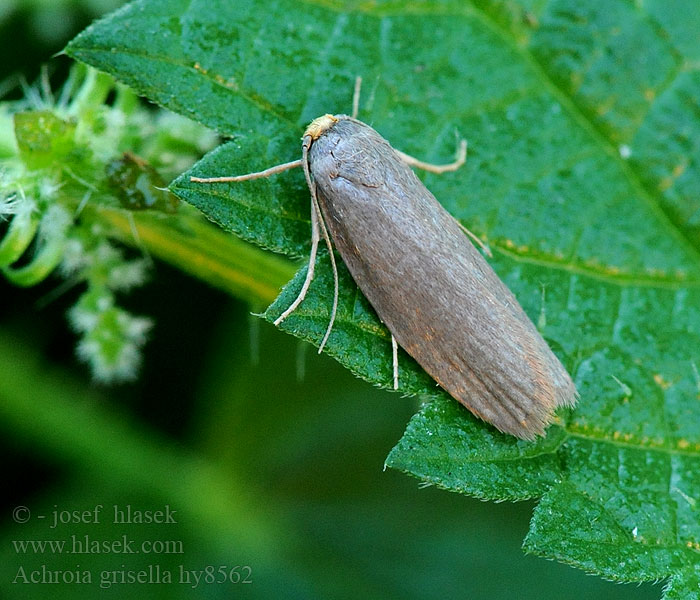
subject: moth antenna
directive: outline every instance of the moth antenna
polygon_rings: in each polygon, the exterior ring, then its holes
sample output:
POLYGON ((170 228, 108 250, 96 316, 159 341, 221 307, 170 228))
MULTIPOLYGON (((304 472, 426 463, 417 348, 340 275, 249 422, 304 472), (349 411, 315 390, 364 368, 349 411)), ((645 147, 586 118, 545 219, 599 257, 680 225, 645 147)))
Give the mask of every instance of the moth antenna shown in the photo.
POLYGON ((255 172, 237 176, 227 176, 210 178, 190 177, 190 182, 203 183, 241 182, 261 178, 265 178, 278 173, 297 167, 302 166, 302 160, 296 160, 290 162, 274 166, 259 172, 255 172))
POLYGON ((426 171, 437 174, 454 171, 460 168, 466 162, 467 148, 467 141, 462 139, 459 143, 456 155, 456 159, 451 163, 442 165, 438 165, 421 161, 413 157, 398 150, 396 151, 401 159, 407 164, 412 167, 419 168, 426 171))
MULTIPOLYGON (((318 214, 315 201, 315 196, 312 192, 311 207, 311 227, 312 231, 311 240, 312 243, 306 277, 299 294, 289 307, 273 322, 276 327, 299 306, 305 297, 314 275, 317 252, 320 239, 318 214)), ((295 161, 301 163, 303 167, 307 183, 310 181, 310 176, 307 163, 308 162, 295 161)), ((305 161, 307 156, 307 141, 305 138, 302 146, 303 156, 303 160, 305 161)))
POLYGON ((331 313, 327 329, 317 352, 321 353, 327 341, 332 329, 335 319, 337 311, 339 292, 339 283, 336 263, 332 245, 318 202, 314 185, 311 189, 312 202, 317 212, 318 220, 322 235, 326 243, 329 253, 334 279, 334 293, 331 313))
POLYGON ((398 364, 398 345, 396 340, 393 334, 391 334, 392 352, 393 376, 393 384, 394 390, 398 390, 398 379, 399 375, 398 364))
POLYGON ((355 80, 352 107, 352 118, 356 119, 358 115, 359 111, 359 105, 360 95, 362 80, 362 76, 357 76, 355 80))
POLYGON ((318 352, 321 353, 330 334, 336 316, 338 301, 338 277, 337 268, 330 238, 326 228, 317 198, 315 184, 311 178, 308 163, 308 150, 311 144, 311 136, 305 136, 302 146, 302 159, 298 162, 302 165, 311 197, 312 246, 309 259, 309 265, 304 283, 299 294, 292 304, 275 320, 273 324, 278 325, 299 306, 305 297, 314 275, 317 252, 321 236, 323 237, 329 250, 334 279, 334 296, 329 325, 321 342, 318 352))
MULTIPOLYGON (((316 222, 316 247, 320 238, 319 229, 325 241, 328 249, 334 278, 334 295, 329 324, 317 352, 321 353, 331 332, 334 322, 337 310, 338 300, 338 289, 339 285, 337 267, 330 238, 326 227, 317 197, 315 184, 312 180, 309 167, 308 152, 312 142, 312 135, 306 135, 303 140, 302 147, 302 164, 306 181, 310 191, 312 207, 312 223, 316 222)), ((291 308, 284 312, 291 312, 291 308)))
POLYGON ((311 243, 312 241, 307 272, 302 288, 297 297, 287 309, 273 322, 276 327, 299 306, 304 299, 312 280, 314 276, 316 258, 318 246, 320 240, 318 220, 312 200, 311 211, 311 224, 312 228, 311 243))

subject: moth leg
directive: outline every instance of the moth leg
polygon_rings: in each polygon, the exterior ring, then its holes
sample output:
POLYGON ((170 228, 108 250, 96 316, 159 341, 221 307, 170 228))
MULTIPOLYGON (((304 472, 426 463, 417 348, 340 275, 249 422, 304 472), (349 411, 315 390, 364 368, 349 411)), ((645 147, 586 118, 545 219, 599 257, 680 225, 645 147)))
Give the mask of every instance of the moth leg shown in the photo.
POLYGON ((355 82, 353 97, 352 108, 352 118, 356 119, 359 111, 359 104, 360 94, 362 79, 360 76, 357 76, 355 82))
POLYGON ((190 177, 190 182, 203 183, 239 182, 261 178, 265 178, 270 176, 303 165, 301 160, 294 161, 274 166, 259 172, 250 173, 237 176, 229 176, 209 178, 190 177))
MULTIPOLYGON (((320 241, 319 228, 315 206, 312 199, 311 212, 311 226, 312 230, 311 241, 311 249, 307 274, 301 290, 299 294, 292 304, 274 321, 274 325, 279 325, 284 319, 296 309, 303 300, 314 276, 315 263, 319 241, 320 241)), ((209 178, 190 177, 190 182, 204 183, 241 182, 261 178, 265 178, 278 173, 297 167, 302 166, 302 159, 297 160, 271 167, 262 171, 236 176, 228 176, 209 178)))
POLYGON ((393 378, 393 386, 394 390, 398 390, 398 379, 399 375, 398 368, 398 345, 396 340, 393 334, 391 334, 392 352, 393 378))
MULTIPOLYGON (((309 167, 308 152, 312 142, 312 136, 308 135, 304 137, 302 145, 302 164, 305 176, 311 197, 312 243, 312 248, 315 260, 315 255, 321 235, 324 239, 328 249, 334 280, 334 294, 332 308, 328 326, 324 336, 319 346, 318 353, 321 353, 327 341, 332 329, 336 317, 339 291, 339 285, 337 267, 331 241, 323 217, 317 197, 315 182, 312 180, 309 167)), ((290 307, 286 312, 290 312, 294 309, 290 307)))
POLYGON ((402 160, 411 167, 419 168, 432 173, 441 174, 447 172, 454 171, 460 168, 466 161, 467 145, 466 140, 462 139, 459 143, 455 160, 451 163, 443 165, 437 165, 421 161, 411 156, 400 151, 396 150, 402 160))
POLYGON ((490 247, 477 236, 468 229, 458 221, 456 221, 459 226, 466 235, 480 247, 481 247, 485 254, 491 258, 493 257, 490 247))
MULTIPOLYGON (((466 162, 467 143, 464 139, 459 142, 456 159, 454 162, 444 165, 435 165, 430 163, 426 163, 415 158, 400 151, 396 150, 402 160, 412 167, 419 168, 433 173, 440 174, 445 172, 454 171, 461 167, 466 162)), ((491 257, 493 256, 489 247, 485 243, 458 221, 456 221, 465 234, 473 240, 477 245, 481 247, 487 256, 491 257)))
MULTIPOLYGON (((317 200, 315 183, 311 179, 308 162, 308 150, 311 144, 311 137, 305 136, 302 146, 302 159, 282 164, 257 172, 236 176, 229 176, 210 178, 189 177, 191 182, 204 183, 241 182, 270 176, 302 165, 311 196, 311 248, 307 273, 301 290, 294 302, 274 321, 274 325, 278 325, 298 307, 304 299, 314 276, 316 258, 321 235, 324 239, 328 248, 334 279, 334 296, 329 325, 321 342, 318 352, 321 353, 332 329, 337 311, 339 287, 337 267, 330 238, 317 200)), ((356 114, 361 82, 361 78, 357 77, 355 88, 355 96, 353 100, 353 110, 356 114)))
POLYGON ((312 231, 311 238, 311 248, 307 273, 302 288, 297 297, 289 307, 273 322, 276 327, 299 306, 304 299, 312 280, 314 276, 316 257, 320 238, 318 217, 312 200, 311 211, 311 227, 312 231))

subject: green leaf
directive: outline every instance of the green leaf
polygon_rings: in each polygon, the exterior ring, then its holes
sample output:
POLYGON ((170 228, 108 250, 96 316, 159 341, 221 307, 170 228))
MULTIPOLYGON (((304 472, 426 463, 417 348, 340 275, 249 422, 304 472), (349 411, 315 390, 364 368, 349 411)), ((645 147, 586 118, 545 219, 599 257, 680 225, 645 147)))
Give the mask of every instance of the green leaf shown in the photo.
MULTIPOLYGON (((310 240, 309 195, 302 175, 296 172, 281 175, 275 178, 255 180, 238 184, 196 184, 189 182, 189 172, 174 181, 169 188, 179 196, 203 211, 210 219, 247 240, 269 249, 296 257, 308 254, 310 240)), ((239 172, 244 173, 261 170, 280 161, 281 152, 270 150, 271 140, 250 136, 246 141, 244 153, 240 143, 236 141, 227 143, 209 154, 199 163, 195 172, 202 176, 207 173, 227 173, 234 164, 239 172)), ((293 152, 299 146, 290 140, 286 149, 293 152)))
MULTIPOLYGON (((700 520, 697 507, 700 466, 700 170, 700 84, 698 32, 700 16, 693 1, 629 3, 622 0, 527 2, 439 2, 320 5, 277 0, 266 4, 161 0, 134 3, 90 28, 68 46, 69 54, 107 71, 156 102, 206 124, 235 139, 204 159, 190 174, 213 176, 240 174, 296 159, 303 126, 321 113, 349 112, 354 76, 365 78, 360 115, 399 149, 434 163, 450 160, 457 131, 468 138, 471 152, 465 168, 444 176, 420 175, 438 199, 495 250, 494 266, 575 378, 582 399, 576 410, 550 429, 545 439, 529 444, 496 433, 442 394, 406 355, 400 357, 401 392, 428 394, 433 398, 415 418, 386 463, 444 488, 493 499, 541 497, 524 547, 619 581, 671 578, 667 597, 690 597, 700 564, 700 520)), ((173 190, 224 227, 264 247, 297 256, 308 248, 308 198, 301 173, 291 171, 263 181, 205 186, 189 183, 189 172, 171 184, 173 190)), ((385 387, 392 381, 388 335, 345 271, 341 270, 340 308, 327 351, 360 376, 385 387)), ((281 327, 318 344, 327 323, 332 288, 326 257, 321 257, 306 301, 281 327)), ((272 320, 294 299, 305 273, 302 269, 264 316, 272 320)))
POLYGON ((15 134, 20 155, 25 163, 31 168, 35 169, 44 168, 53 164, 57 156, 64 160, 74 151, 75 124, 61 119, 49 111, 32 111, 19 113, 14 116, 15 134))
POLYGON ((429 403, 412 419, 404 436, 388 457, 387 464, 418 476, 426 482, 442 488, 465 493, 484 499, 505 499, 516 500, 539 496, 561 480, 561 465, 557 450, 567 437, 563 429, 553 426, 546 437, 533 442, 524 442, 486 427, 448 397, 429 403))
POLYGON ((700 589, 700 569, 696 566, 695 568, 680 572, 670 580, 669 584, 665 590, 664 596, 665 600, 692 600, 697 597, 697 590, 700 589))

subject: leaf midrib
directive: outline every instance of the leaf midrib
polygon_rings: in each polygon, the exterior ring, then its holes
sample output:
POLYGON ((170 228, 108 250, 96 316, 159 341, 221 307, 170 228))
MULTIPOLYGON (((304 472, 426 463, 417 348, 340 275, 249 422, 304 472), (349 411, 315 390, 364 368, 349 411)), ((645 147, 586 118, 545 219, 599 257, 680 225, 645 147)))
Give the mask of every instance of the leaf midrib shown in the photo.
POLYGON ((646 446, 639 443, 626 442, 622 440, 617 440, 606 437, 598 437, 588 434, 571 430, 567 427, 565 441, 570 438, 574 438, 584 440, 591 443, 602 444, 618 448, 624 448, 644 452, 649 452, 674 456, 685 456, 697 459, 700 458, 700 452, 696 451, 665 447, 666 446, 646 446))

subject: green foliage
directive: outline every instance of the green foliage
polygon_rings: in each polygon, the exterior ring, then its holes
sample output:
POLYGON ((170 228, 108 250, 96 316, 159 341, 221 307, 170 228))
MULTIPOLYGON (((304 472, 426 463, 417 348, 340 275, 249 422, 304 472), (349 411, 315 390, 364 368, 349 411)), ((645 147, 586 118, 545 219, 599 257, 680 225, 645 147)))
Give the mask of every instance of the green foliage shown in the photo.
MULTIPOLYGON (((471 152, 466 168, 444 177, 425 175, 426 184, 454 215, 489 242, 496 255, 492 263, 572 373, 582 396, 578 408, 550 429, 547 437, 531 445, 496 433, 441 394, 406 356, 401 356, 401 391, 433 396, 411 423, 386 463, 440 487, 493 499, 541 497, 525 543, 526 549, 622 581, 670 578, 668 598, 690 597, 697 592, 700 539, 697 499, 700 486, 700 298, 698 141, 700 137, 698 51, 696 38, 700 17, 692 2, 549 2, 400 3, 320 6, 279 0, 269 3, 216 1, 202 5, 182 0, 138 1, 88 29, 68 46, 69 54, 108 72, 154 101, 235 138, 203 160, 193 172, 201 176, 243 173, 298 158, 302 126, 321 113, 349 111, 352 81, 358 73, 366 80, 360 116, 402 150, 435 163, 450 158, 456 130, 469 139, 471 152)), ((189 173, 173 182, 172 190, 226 228, 262 246, 297 256, 307 247, 308 199, 300 173, 290 172, 271 180, 203 187, 188 183, 189 173)), ((340 362, 369 381, 387 387, 390 381, 388 335, 343 271, 340 313, 327 348, 340 362)), ((323 259, 307 299, 282 327, 317 344, 328 320, 330 277, 323 259)), ((271 319, 289 304, 304 274, 300 273, 265 315, 271 319)))
POLYGON ((40 89, 28 88, 25 100, 3 103, 2 119, 9 126, 3 127, 7 151, 0 160, 0 215, 11 220, 0 238, 0 272, 16 286, 36 286, 58 268, 71 286, 83 282, 86 289, 69 315, 72 324, 81 337, 77 355, 90 365, 96 379, 107 381, 134 379, 140 359, 140 350, 151 324, 148 319, 133 316, 116 306, 116 293, 144 283, 149 262, 145 258, 131 258, 111 241, 117 233, 98 212, 98 208, 123 214, 130 222, 131 236, 137 225, 120 206, 159 209, 170 213, 176 208, 171 195, 154 187, 164 181, 147 159, 151 159, 167 176, 189 165, 200 152, 215 141, 211 134, 179 117, 163 113, 155 121, 160 128, 171 124, 170 139, 179 140, 175 146, 155 128, 150 112, 140 106, 135 95, 124 86, 116 86, 109 76, 76 66, 56 101, 45 81, 40 89), (103 102, 113 88, 116 97, 111 107, 103 102), (144 154, 144 159, 124 152, 127 148, 144 154))
MULTIPOLYGON (((161 418, 187 427, 186 440, 177 439, 137 419, 127 405, 136 386, 105 388, 88 387, 28 348, 26 331, 16 338, 0 330, 0 364, 13 364, 0 379, 0 423, 5 438, 13 445, 48 458, 58 477, 44 494, 34 493, 28 505, 34 514, 46 514, 48 519, 7 525, 0 532, 3 600, 45 598, 46 589, 12 582, 21 566, 27 573, 43 568, 76 572, 76 565, 93 573, 93 585, 51 585, 51 600, 71 600, 86 597, 160 600, 318 598, 349 600, 364 598, 432 600, 469 597, 478 600, 511 600, 515 588, 519 600, 566 597, 577 600, 649 600, 659 597, 661 586, 612 585, 560 564, 522 555, 520 545, 533 503, 487 503, 433 489, 420 489, 414 480, 380 468, 389 440, 399 435, 416 404, 367 386, 330 359, 307 357, 305 381, 295 380, 299 350, 308 346, 253 320, 261 359, 254 365, 248 342, 249 319, 236 307, 214 320, 218 335, 194 346, 209 354, 203 371, 192 369, 198 380, 192 419, 175 410, 181 395, 164 398, 161 418), (81 554, 77 563, 75 553, 17 553, 12 540, 65 538, 91 539, 150 541, 183 541, 183 554, 81 554), (118 583, 123 571, 141 572, 154 564, 177 577, 179 564, 190 570, 210 565, 251 565, 254 584, 249 586, 118 583), (112 524, 110 515, 112 504, 160 510, 166 504, 176 511, 177 523, 157 526, 112 524), (104 505, 100 524, 70 524, 48 529, 55 508, 83 510, 99 504, 104 505), (114 571, 117 582, 108 590, 97 586, 101 573, 114 571)), ((158 385, 173 362, 186 370, 192 348, 179 346, 167 357, 148 350, 149 367, 157 366, 158 385)), ((182 328, 173 334, 193 341, 202 336, 182 328)), ((193 280, 185 289, 202 293, 204 286, 193 280)), ((17 467, 27 468, 24 452, 17 467)), ((149 406, 147 398, 135 410, 149 406)))
POLYGON ((71 29, 75 27, 76 12, 91 15, 95 17, 117 7, 121 4, 121 0, 4 0, 0 6, 0 26, 19 18, 25 19, 33 40, 41 45, 49 46, 69 36, 71 29))

